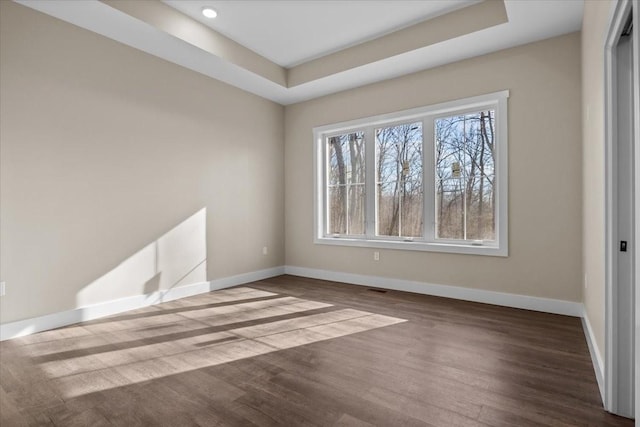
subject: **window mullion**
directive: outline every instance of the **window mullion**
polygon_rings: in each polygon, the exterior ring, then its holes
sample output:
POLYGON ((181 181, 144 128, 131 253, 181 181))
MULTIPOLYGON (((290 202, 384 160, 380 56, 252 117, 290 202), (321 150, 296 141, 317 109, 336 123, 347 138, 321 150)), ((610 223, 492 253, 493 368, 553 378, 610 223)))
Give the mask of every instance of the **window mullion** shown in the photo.
POLYGON ((430 241, 435 240, 435 159, 434 123, 433 118, 428 116, 423 121, 423 172, 424 210, 423 208, 424 221, 423 225, 424 229, 423 234, 425 240, 430 241))
POLYGON ((468 180, 467 167, 467 133, 466 126, 467 120, 465 115, 463 122, 463 140, 462 145, 463 149, 462 156, 462 169, 463 171, 461 181, 462 196, 463 216, 463 239, 461 240, 467 241, 467 221, 468 215, 467 208, 467 184, 468 180))
POLYGON ((376 176, 375 163, 375 135, 373 127, 367 127, 365 130, 365 197, 366 209, 365 213, 366 233, 367 238, 373 238, 375 235, 376 222, 377 220, 375 207, 376 189, 375 180, 376 176))

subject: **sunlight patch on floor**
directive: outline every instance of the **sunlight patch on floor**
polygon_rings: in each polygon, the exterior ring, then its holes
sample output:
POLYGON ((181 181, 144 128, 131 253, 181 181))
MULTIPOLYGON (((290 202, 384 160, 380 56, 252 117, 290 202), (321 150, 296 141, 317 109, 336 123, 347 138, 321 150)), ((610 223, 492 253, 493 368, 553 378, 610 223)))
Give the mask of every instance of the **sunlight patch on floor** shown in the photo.
POLYGON ((82 347, 75 341, 56 345, 41 343, 32 346, 43 346, 42 351, 30 351, 30 356, 43 358, 39 366, 50 379, 50 384, 58 389, 66 399, 94 392, 120 387, 248 358, 286 349, 340 337, 405 322, 407 320, 354 309, 333 309, 331 304, 291 297, 280 297, 273 293, 245 288, 234 288, 167 304, 165 308, 169 313, 163 314, 150 311, 147 318, 144 313, 118 316, 82 326, 95 334, 102 334, 92 347, 82 347), (297 316, 248 326, 233 327, 246 322, 292 315, 297 316), (257 301, 241 302, 245 299, 275 297, 257 301), (317 309, 332 309, 319 313, 305 313, 317 309), (223 302, 237 302, 234 304, 209 306, 223 302))

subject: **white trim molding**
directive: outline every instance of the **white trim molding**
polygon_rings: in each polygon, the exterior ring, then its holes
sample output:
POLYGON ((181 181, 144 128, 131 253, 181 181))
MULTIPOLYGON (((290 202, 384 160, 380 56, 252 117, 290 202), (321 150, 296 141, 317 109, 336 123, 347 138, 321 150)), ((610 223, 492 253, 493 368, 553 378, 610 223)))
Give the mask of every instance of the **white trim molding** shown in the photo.
POLYGON ((582 324, 592 362, 599 390, 603 404, 604 406, 605 396, 604 367, 604 363, 602 359, 600 351, 596 341, 595 336, 585 309, 583 310, 582 319, 582 324))
POLYGON ((29 319, 6 323, 0 325, 0 341, 6 340, 95 319, 182 298, 252 282, 284 274, 284 267, 280 266, 218 279, 207 282, 201 282, 146 294, 113 300, 29 319))
MULTIPOLYGON (((621 305, 629 302, 618 281, 618 192, 617 177, 618 115, 617 49, 622 31, 630 15, 635 14, 634 29, 632 34, 635 52, 640 42, 637 29, 638 0, 620 0, 612 4, 606 31, 606 38, 603 47, 604 60, 605 142, 604 161, 605 175, 605 204, 604 208, 605 220, 605 333, 604 366, 604 406, 606 410, 620 416, 634 417, 634 402, 631 398, 637 384, 629 390, 626 383, 619 380, 627 377, 634 369, 634 359, 633 348, 624 349, 625 340, 633 336, 633 326, 628 323, 621 305)), ((638 132, 640 101, 638 63, 639 59, 636 53, 632 57, 633 99, 632 116, 634 120, 635 131, 633 141, 636 159, 640 143, 640 132, 638 132)), ((631 270, 631 287, 635 282, 635 276, 640 268, 638 264, 637 241, 631 240, 630 249, 635 258, 631 270)), ((631 182, 633 203, 638 204, 640 189, 631 182)), ((639 310, 638 307, 631 307, 631 312, 639 310)), ((637 171, 638 166, 637 161, 633 167, 637 171)), ((634 179, 638 181, 638 173, 634 179)))
POLYGON ((484 290, 414 281, 356 274, 292 266, 284 266, 285 274, 339 282, 357 285, 374 287, 456 299, 522 309, 579 317, 583 316, 583 303, 552 299, 484 290))
MULTIPOLYGON (((636 28, 633 35, 633 66, 634 72, 633 102, 635 107, 634 122, 635 135, 634 136, 635 192, 634 196, 635 200, 635 207, 636 219, 640 209, 640 110, 640 32, 638 28, 640 21, 640 1, 633 0, 632 17, 635 27, 636 28)), ((640 425, 640 417, 638 414, 640 411, 640 286, 638 283, 638 278, 640 274, 640 250, 637 249, 640 241, 640 226, 636 223, 634 240, 636 249, 635 254, 634 266, 636 274, 635 291, 635 405, 634 403, 636 421, 636 425, 640 425)))

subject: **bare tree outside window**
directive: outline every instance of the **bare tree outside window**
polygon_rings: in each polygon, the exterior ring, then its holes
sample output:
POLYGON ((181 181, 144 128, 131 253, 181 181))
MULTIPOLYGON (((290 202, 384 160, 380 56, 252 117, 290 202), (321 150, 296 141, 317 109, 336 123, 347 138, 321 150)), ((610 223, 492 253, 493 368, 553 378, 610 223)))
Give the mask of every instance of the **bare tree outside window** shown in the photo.
POLYGON ((328 138, 327 150, 328 154, 327 182, 328 218, 328 234, 351 235, 361 235, 365 233, 365 145, 363 132, 355 132, 328 138))
POLYGON ((435 158, 436 168, 435 172, 436 196, 436 239, 495 240, 495 147, 495 110, 488 110, 475 113, 439 118, 434 121, 435 135, 435 158))
POLYGON ((380 236, 415 237, 423 236, 423 148, 422 122, 416 122, 376 129, 376 205, 377 215, 376 234, 380 236))

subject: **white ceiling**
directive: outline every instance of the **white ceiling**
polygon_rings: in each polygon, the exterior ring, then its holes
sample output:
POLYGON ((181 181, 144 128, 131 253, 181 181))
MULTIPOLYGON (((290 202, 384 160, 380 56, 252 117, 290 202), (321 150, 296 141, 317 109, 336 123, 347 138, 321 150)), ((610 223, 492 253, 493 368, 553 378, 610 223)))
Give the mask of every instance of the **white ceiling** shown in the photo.
MULTIPOLYGON (((13 0, 19 3, 221 81, 284 105, 302 101, 504 49, 580 30, 582 21, 583 0, 504 0, 508 22, 392 56, 291 87, 284 86, 204 50, 98 0, 13 0)), ((327 1, 228 1, 212 0, 205 3, 219 10, 219 16, 210 27, 278 64, 290 66, 361 42, 449 11, 443 9, 445 4, 455 9, 476 2, 467 0, 361 1, 357 0, 327 1)), ((200 20, 201 1, 169 0, 165 2, 182 10, 188 7, 193 18, 200 20)))
POLYGON ((391 32, 480 1, 476 0, 430 0, 426 1, 406 0, 387 1, 373 0, 338 0, 272 1, 256 0, 234 1, 206 0, 161 0, 167 4, 283 67, 292 67, 308 61, 381 36, 391 32), (204 7, 212 7, 219 13, 216 19, 205 18, 201 12, 204 7))

